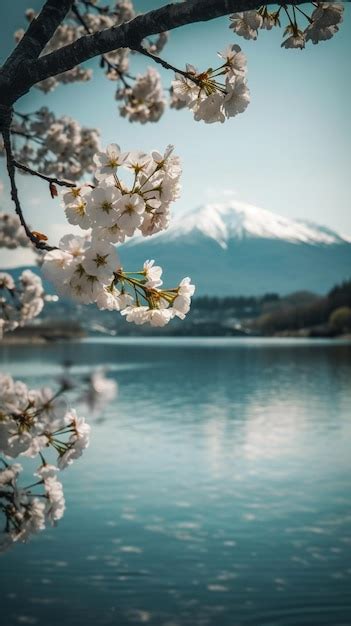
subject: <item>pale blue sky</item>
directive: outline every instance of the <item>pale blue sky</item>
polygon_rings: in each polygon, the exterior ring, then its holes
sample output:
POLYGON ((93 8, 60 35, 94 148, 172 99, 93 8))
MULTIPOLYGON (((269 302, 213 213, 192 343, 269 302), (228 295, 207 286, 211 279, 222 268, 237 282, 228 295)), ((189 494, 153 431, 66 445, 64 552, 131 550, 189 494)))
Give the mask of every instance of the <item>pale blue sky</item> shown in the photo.
MULTIPOLYGON (((233 35, 227 18, 181 28, 173 32, 163 55, 169 62, 182 68, 188 61, 203 69, 216 63, 216 52, 235 42, 241 45, 248 59, 248 82, 251 92, 251 103, 245 113, 222 124, 207 125, 194 121, 190 111, 167 111, 159 123, 146 125, 132 124, 118 116, 114 97, 115 83, 108 81, 96 66, 93 82, 63 86, 47 96, 35 89, 16 106, 21 111, 31 110, 44 104, 59 114, 68 114, 84 125, 97 127, 101 131, 103 143, 118 142, 125 150, 162 148, 169 143, 174 143, 183 163, 182 195, 174 210, 187 211, 231 189, 239 200, 251 203, 284 215, 317 221, 351 235, 350 145, 351 129, 350 109, 351 81, 349 68, 351 57, 351 8, 348 4, 340 31, 331 41, 299 51, 281 49, 282 31, 260 32, 257 42, 247 41, 233 35)), ((20 177, 20 190, 28 219, 34 228, 46 231, 50 222, 64 223, 64 216, 58 202, 49 198, 46 185, 36 180, 20 177)), ((43 3, 38 0, 31 2, 2 0, 0 8, 2 31, 0 54, 4 59, 12 44, 12 31, 25 24, 23 14, 26 7, 31 6, 36 9, 43 3)), ((135 5, 143 11, 162 5, 167 2, 139 0, 135 5)), ((134 62, 133 73, 151 64, 139 58, 134 62)), ((6 187, 0 202, 4 210, 10 208, 6 187)), ((166 86, 170 83, 173 74, 161 70, 166 86)))

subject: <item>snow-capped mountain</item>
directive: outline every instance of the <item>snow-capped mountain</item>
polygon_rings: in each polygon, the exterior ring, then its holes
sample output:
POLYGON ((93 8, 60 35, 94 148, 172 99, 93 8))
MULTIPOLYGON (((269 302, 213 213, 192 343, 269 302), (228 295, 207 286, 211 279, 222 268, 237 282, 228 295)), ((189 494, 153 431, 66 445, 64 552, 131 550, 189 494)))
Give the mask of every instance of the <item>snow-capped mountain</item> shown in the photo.
MULTIPOLYGON (((253 238, 283 240, 291 243, 318 244, 325 244, 350 243, 351 239, 341 235, 325 227, 310 222, 283 217, 265 209, 259 208, 249 204, 237 201, 233 201, 229 203, 211 203, 172 220, 171 224, 167 231, 156 236, 168 241, 200 234, 215 241, 223 248, 227 248, 228 242, 234 239, 239 240, 247 238, 253 238)), ((136 238, 135 243, 141 243, 136 238)))
POLYGON ((224 203, 210 203, 185 215, 173 218, 169 229, 150 238, 135 238, 123 246, 121 253, 124 266, 134 267, 148 258, 153 258, 164 267, 167 286, 174 286, 184 275, 190 275, 197 284, 198 293, 215 295, 232 294, 252 294, 268 292, 288 293, 295 290, 306 289, 322 293, 338 282, 351 276, 351 239, 323 226, 300 220, 294 220, 248 204, 234 200, 224 203))

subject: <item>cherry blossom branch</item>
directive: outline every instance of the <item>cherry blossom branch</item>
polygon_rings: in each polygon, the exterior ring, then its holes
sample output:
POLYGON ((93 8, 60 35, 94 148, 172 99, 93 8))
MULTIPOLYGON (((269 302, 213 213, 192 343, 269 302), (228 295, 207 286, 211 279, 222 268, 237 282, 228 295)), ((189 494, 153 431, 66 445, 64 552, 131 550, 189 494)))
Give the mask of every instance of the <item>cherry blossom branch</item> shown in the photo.
POLYGON ((25 138, 26 139, 40 144, 43 145, 44 141, 40 139, 41 138, 34 135, 31 135, 27 133, 17 130, 11 130, 11 134, 14 135, 25 138))
POLYGON ((294 26, 294 23, 293 23, 290 15, 288 9, 284 6, 283 8, 288 18, 290 25, 292 28, 292 29, 296 28, 296 22, 294 26))
MULTIPOLYGON (((89 35, 93 34, 93 31, 89 27, 84 18, 80 13, 75 3, 72 7, 72 12, 76 17, 78 21, 89 35)), ((112 63, 107 59, 105 55, 100 55, 103 62, 107 64, 109 70, 115 70, 119 77, 125 87, 129 87, 129 85, 125 79, 122 72, 118 69, 116 65, 112 63)))
POLYGON ((50 177, 43 174, 25 165, 20 163, 13 158, 13 163, 15 167, 26 172, 30 174, 38 177, 52 184, 58 184, 56 185, 72 188, 76 187, 75 183, 63 180, 58 179, 54 177, 50 177))
POLYGON ((57 28, 62 22, 73 4, 74 0, 47 0, 37 18, 33 19, 24 35, 6 61, 1 69, 1 79, 0 83, 2 94, 2 102, 12 103, 12 79, 14 73, 21 81, 21 74, 23 66, 30 60, 36 60, 54 34, 57 28))
MULTIPOLYGON (((215 0, 185 0, 184 2, 170 4, 138 16, 126 23, 84 36, 73 42, 37 59, 24 62, 21 68, 21 75, 16 76, 13 86, 12 102, 28 91, 36 83, 71 69, 92 58, 110 52, 119 48, 135 48, 141 45, 142 40, 150 36, 188 24, 209 20, 235 12, 253 10, 270 3, 262 3, 262 0, 215 0)), ((306 0, 291 0, 287 2, 278 2, 279 6, 303 4, 306 0)))
POLYGON ((15 180, 15 164, 12 152, 10 134, 9 128, 3 127, 2 130, 4 145, 6 155, 7 169, 10 181, 11 189, 11 196, 15 206, 15 211, 18 216, 27 236, 34 245, 39 249, 50 251, 56 248, 50 246, 43 241, 31 231, 25 220, 20 202, 17 188, 15 180))
POLYGON ((150 58, 154 61, 159 64, 166 69, 182 75, 188 79, 192 81, 198 85, 200 81, 190 73, 179 69, 170 64, 158 56, 154 55, 148 51, 141 45, 132 48, 136 51, 150 58))

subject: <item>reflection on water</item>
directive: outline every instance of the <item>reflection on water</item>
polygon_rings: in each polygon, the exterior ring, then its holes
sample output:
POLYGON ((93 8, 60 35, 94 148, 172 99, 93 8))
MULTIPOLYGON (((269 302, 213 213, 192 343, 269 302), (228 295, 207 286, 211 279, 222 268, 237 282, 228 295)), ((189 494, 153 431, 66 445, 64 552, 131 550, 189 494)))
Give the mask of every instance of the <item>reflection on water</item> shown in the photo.
POLYGON ((350 488, 351 346, 343 343, 278 341, 221 340, 87 342, 79 345, 3 348, 1 355, 5 368, 34 385, 51 384, 64 359, 74 359, 76 371, 84 372, 89 364, 107 365, 120 384, 118 403, 108 408, 107 421, 93 429, 92 444, 81 461, 63 478, 67 505, 66 514, 60 525, 1 556, 1 604, 4 625, 29 624, 79 626, 144 624, 170 626, 276 626, 345 626, 351 624, 350 580, 351 524, 350 488))

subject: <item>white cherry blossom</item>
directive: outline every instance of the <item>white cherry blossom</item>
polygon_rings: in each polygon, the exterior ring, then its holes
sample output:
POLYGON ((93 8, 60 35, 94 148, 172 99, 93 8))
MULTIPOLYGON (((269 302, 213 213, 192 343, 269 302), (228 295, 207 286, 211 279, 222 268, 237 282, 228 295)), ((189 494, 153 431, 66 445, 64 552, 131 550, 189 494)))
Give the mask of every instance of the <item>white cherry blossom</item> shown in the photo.
POLYGON ((183 278, 180 283, 178 288, 178 292, 179 294, 184 296, 191 297, 194 295, 195 289, 195 285, 191 284, 191 279, 188 277, 183 278))
MULTIPOLYGON (((85 237, 67 235, 60 240, 58 249, 47 253, 44 257, 42 266, 44 274, 53 281, 59 293, 66 297, 70 297, 83 304, 95 303, 98 308, 121 312, 128 320, 140 324, 148 323, 159 326, 166 325, 174 316, 172 305, 178 294, 178 288, 162 291, 162 268, 152 260, 145 261, 142 269, 134 274, 123 270, 113 243, 119 243, 139 232, 145 237, 168 227, 170 216, 170 205, 179 196, 181 167, 179 159, 173 152, 173 146, 167 146, 164 152, 153 150, 151 154, 140 151, 122 153, 116 144, 110 144, 106 151, 99 153, 94 161, 100 172, 95 188, 87 186, 73 188, 63 194, 63 200, 66 210, 77 207, 77 201, 86 204, 86 216, 90 227, 85 237), (111 175, 111 171, 118 168, 118 173, 111 175), (167 302, 167 312, 158 313, 165 308, 167 302), (124 176, 126 169, 128 173, 127 182, 124 176)), ((230 84, 244 80, 239 74, 227 78, 230 84)), ((233 58, 240 52, 235 48, 233 58)), ((190 298, 186 298, 188 303, 190 308, 190 298)), ((221 108, 224 101, 221 96, 221 108)), ((223 107, 221 115, 225 115, 223 107)), ((241 107, 237 104, 236 111, 241 107)))
POLYGON ((113 284, 103 286, 103 288, 99 292, 96 299, 96 303, 99 309, 104 310, 111 310, 119 311, 125 308, 134 300, 129 294, 123 293, 113 284))
POLYGON ((150 288, 159 287, 162 283, 161 277, 162 273, 162 269, 160 266, 156 266, 154 260, 148 260, 144 262, 143 268, 146 281, 145 286, 150 288))
POLYGON ((132 236, 137 228, 139 227, 142 221, 142 215, 144 212, 145 206, 145 202, 139 194, 124 194, 117 204, 117 209, 120 216, 117 221, 118 226, 123 229, 128 236, 132 236))
POLYGON ((181 319, 184 319, 186 315, 190 310, 191 298, 193 295, 195 290, 195 286, 191 282, 189 277, 185 277, 180 283, 178 289, 178 293, 176 297, 173 302, 172 306, 174 314, 181 319))
POLYGON ((13 330, 19 326, 23 326, 28 322, 39 315, 42 310, 44 305, 45 295, 42 282, 40 278, 30 270, 24 270, 17 281, 15 282, 10 274, 6 272, 0 272, 0 339, 4 332, 8 332, 13 330))
POLYGON ((23 469, 20 464, 17 463, 12 465, 5 465, 5 467, 0 470, 0 486, 10 485, 14 484, 19 474, 23 469))
POLYGON ((198 73, 196 69, 193 65, 187 64, 186 67, 186 73, 190 76, 188 78, 182 74, 176 74, 175 79, 172 83, 172 97, 177 99, 179 101, 183 101, 186 106, 188 106, 194 101, 198 98, 199 90, 199 85, 197 81, 191 80, 191 78, 196 79, 198 73))
POLYGON ((193 111, 195 120, 207 123, 223 122, 228 118, 236 115, 244 110, 249 102, 249 91, 246 85, 246 59, 239 46, 233 45, 226 48, 219 56, 225 62, 219 67, 214 69, 210 68, 204 72, 198 72, 192 65, 187 78, 178 74, 172 84, 173 93, 178 99, 183 99, 186 105, 193 111), (223 82, 218 81, 223 75, 223 82))
POLYGON ((219 122, 223 123, 225 120, 225 115, 222 109, 223 97, 220 93, 216 92, 209 95, 205 98, 196 103, 194 107, 194 119, 197 121, 202 120, 208 123, 219 122))
POLYGON ((230 28, 237 34, 247 39, 257 39, 258 29, 261 28, 263 20, 262 16, 255 10, 250 11, 240 12, 234 14, 230 16, 231 23, 230 28))
POLYGON ((316 7, 311 16, 311 22, 304 32, 305 37, 307 41, 311 40, 314 45, 322 41, 330 39, 339 29, 339 25, 342 21, 344 8, 342 3, 337 2, 333 3, 323 2, 319 2, 316 7))
POLYGON ((147 322, 149 322, 151 326, 156 327, 162 327, 169 323, 173 316, 173 309, 155 309, 149 309, 147 313, 147 322))
POLYGON ((59 456, 58 462, 58 466, 61 470, 72 464, 74 460, 75 460, 81 456, 83 452, 89 445, 90 426, 85 422, 85 418, 77 416, 76 411, 72 409, 70 413, 67 414, 66 419, 66 424, 71 426, 73 430, 71 437, 70 436, 66 450, 59 456))
POLYGON ((43 464, 34 475, 37 476, 43 481, 47 501, 45 514, 51 524, 55 524, 58 520, 62 518, 65 510, 65 502, 62 485, 57 477, 58 468, 56 466, 48 464, 43 464))
MULTIPOLYGON (((11 129, 13 136, 16 140, 14 147, 14 156, 17 161, 43 174, 71 181, 77 181, 86 173, 91 173, 94 169, 93 156, 100 148, 100 138, 96 129, 82 127, 78 122, 67 116, 58 117, 46 107, 42 107, 26 117, 19 117, 15 114, 11 129), (24 137, 30 139, 25 141, 24 137)), ((3 148, 0 140, 0 155, 3 148)))
POLYGON ((241 76, 237 76, 234 81, 227 80, 226 86, 227 90, 227 93, 224 98, 223 108, 225 115, 229 118, 245 111, 250 101, 250 94, 245 81, 241 76))
POLYGON ((240 47, 236 44, 227 46, 225 50, 217 55, 226 62, 229 75, 240 76, 245 76, 247 69, 247 61, 245 56, 240 47))
POLYGON ((166 107, 166 99, 164 95, 160 74, 153 68, 148 68, 147 72, 143 75, 137 75, 134 85, 130 88, 125 88, 117 92, 116 99, 123 99, 124 103, 120 108, 121 115, 128 118, 130 122, 138 121, 143 124, 147 122, 157 122, 162 115, 166 107))
POLYGON ((99 152, 92 158, 97 167, 98 168, 95 173, 95 177, 99 180, 103 180, 116 174, 119 167, 124 163, 126 158, 126 154, 121 152, 120 147, 116 144, 109 144, 104 151, 99 152))
POLYGON ((121 198, 121 192, 113 185, 103 183, 86 195, 86 211, 91 223, 97 226, 108 227, 112 225, 116 220, 117 216, 116 211, 118 202, 121 198))
POLYGON ((86 200, 84 196, 89 194, 91 190, 88 186, 82 189, 78 188, 74 188, 63 194, 63 203, 65 208, 65 212, 68 222, 73 225, 77 225, 84 230, 91 228, 92 224, 91 220, 87 214, 86 208, 87 204, 86 200))
POLYGON ((15 283, 11 275, 5 272, 0 272, 0 289, 2 289, 6 288, 6 289, 11 291, 15 289, 15 283))
MULTIPOLYGON (((127 234, 123 228, 119 225, 117 221, 110 225, 103 227, 99 227, 94 230, 97 239, 105 240, 111 243, 122 243, 125 241, 127 234)), ((118 220, 118 216, 114 219, 118 220)))
POLYGON ((113 273, 118 269, 120 265, 116 250, 115 250, 114 246, 106 242, 98 240, 93 240, 91 246, 86 251, 82 265, 88 275, 96 276, 101 281, 113 278, 113 273))
POLYGON ((148 319, 148 313, 150 307, 146 306, 134 305, 127 306, 121 313, 124 317, 125 316, 127 321, 135 323, 137 325, 142 325, 146 323, 148 319))
POLYGON ((305 36, 303 32, 296 28, 292 29, 289 25, 283 34, 285 35, 289 34, 289 36, 282 42, 281 47, 288 49, 297 49, 295 48, 303 49, 305 46, 305 36))
POLYGON ((59 244, 60 249, 69 253, 76 262, 80 260, 84 256, 86 248, 88 247, 87 239, 83 237, 69 234, 62 237, 59 244))
POLYGON ((29 246, 29 241, 17 215, 7 214, 9 213, 0 212, 0 248, 4 247, 10 249, 14 249, 18 247, 25 247, 29 246))

